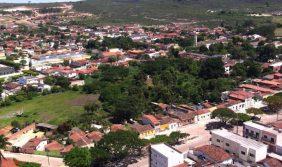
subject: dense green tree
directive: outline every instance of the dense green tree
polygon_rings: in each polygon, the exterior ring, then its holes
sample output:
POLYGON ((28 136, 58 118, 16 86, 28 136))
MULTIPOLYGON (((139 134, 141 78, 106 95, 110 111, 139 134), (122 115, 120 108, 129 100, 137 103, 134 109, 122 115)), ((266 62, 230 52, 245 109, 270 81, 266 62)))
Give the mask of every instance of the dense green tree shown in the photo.
POLYGON ((211 79, 218 78, 224 76, 224 72, 225 72, 224 68, 224 64, 221 59, 222 58, 209 58, 202 63, 200 72, 200 76, 205 79, 211 79))
POLYGON ((81 148, 75 147, 68 153, 64 156, 64 162, 67 166, 72 167, 88 167, 90 166, 92 161, 91 154, 88 148, 81 148))
POLYGON ((212 113, 212 118, 218 118, 222 121, 220 122, 226 123, 231 120, 235 118, 236 118, 236 116, 235 112, 230 109, 226 108, 221 108, 214 110, 212 113))
POLYGON ((119 160, 124 158, 129 155, 139 155, 142 147, 144 146, 144 142, 140 139, 137 133, 130 131, 118 131, 116 132, 111 132, 107 134, 98 142, 97 147, 108 152, 110 154, 110 158, 113 160, 119 160))
MULTIPOLYGON (((2 158, 4 158, 4 156, 1 151, 2 149, 6 149, 8 144, 9 145, 11 144, 7 141, 7 137, 6 139, 3 135, 0 135, 0 161, 2 161, 2 158)), ((1 165, 1 162, 0 163, 1 165)))
POLYGON ((275 55, 276 57, 276 49, 274 45, 268 44, 269 45, 259 46, 257 49, 257 51, 259 55, 257 59, 259 60, 257 61, 266 62, 272 59, 272 60, 276 58, 275 55))

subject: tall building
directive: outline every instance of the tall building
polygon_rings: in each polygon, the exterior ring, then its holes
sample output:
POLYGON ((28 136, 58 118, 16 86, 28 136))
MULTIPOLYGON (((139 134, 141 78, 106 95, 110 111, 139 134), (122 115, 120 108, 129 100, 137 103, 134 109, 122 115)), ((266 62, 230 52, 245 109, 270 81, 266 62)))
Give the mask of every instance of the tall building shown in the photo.
POLYGON ((179 151, 168 145, 164 144, 158 144, 154 145, 151 145, 150 160, 150 167, 174 167, 178 165, 185 164, 194 164, 194 160, 193 162, 192 160, 187 158, 187 154, 179 151))
POLYGON ((237 135, 228 131, 224 129, 216 129, 218 130, 214 130, 211 132, 212 136, 211 140, 212 144, 221 148, 225 150, 226 152, 231 153, 237 156, 242 163, 256 163, 266 158, 268 146, 260 142, 237 135))

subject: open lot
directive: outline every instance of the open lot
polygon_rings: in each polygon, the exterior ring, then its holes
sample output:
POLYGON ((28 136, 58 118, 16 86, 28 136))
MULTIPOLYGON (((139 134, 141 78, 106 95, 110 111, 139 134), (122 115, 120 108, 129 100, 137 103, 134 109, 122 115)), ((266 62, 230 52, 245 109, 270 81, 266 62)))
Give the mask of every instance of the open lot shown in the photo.
POLYGON ((77 116, 83 112, 83 106, 85 101, 93 100, 93 101, 98 99, 95 95, 86 95, 79 92, 68 91, 66 92, 37 97, 31 100, 13 104, 11 106, 0 108, 0 127, 4 126, 11 123, 11 121, 16 120, 22 123, 35 121, 40 122, 45 122, 53 124, 58 124, 62 122, 77 116), (21 117, 14 116, 16 115, 14 114, 23 111, 23 113, 21 117), (83 98, 83 101, 79 100, 83 98))
MULTIPOLYGON (((282 24, 282 16, 274 16, 272 20, 272 22, 282 24)), ((277 28, 275 31, 275 35, 281 37, 282 37, 282 28, 277 28)))

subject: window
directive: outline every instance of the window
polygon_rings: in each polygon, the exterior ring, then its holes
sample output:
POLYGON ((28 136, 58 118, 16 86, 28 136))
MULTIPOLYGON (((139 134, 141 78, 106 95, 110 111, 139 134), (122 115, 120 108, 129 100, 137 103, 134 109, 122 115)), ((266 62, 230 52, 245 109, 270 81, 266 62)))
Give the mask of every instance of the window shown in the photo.
POLYGON ((265 136, 264 134, 264 138, 267 138, 266 134, 265 136))
POLYGON ((226 146, 230 146, 229 143, 226 143, 226 146))
POLYGON ((271 142, 274 143, 274 138, 271 138, 271 142))
POLYGON ((230 151, 228 150, 224 150, 228 153, 230 153, 230 151))
POLYGON ((251 153, 248 155, 251 157, 255 157, 255 155, 251 153))
POLYGON ((240 152, 242 153, 240 154, 245 155, 245 152, 243 151, 240 152))
POLYGON ((217 142, 220 142, 219 138, 218 140, 217 138, 217 142))

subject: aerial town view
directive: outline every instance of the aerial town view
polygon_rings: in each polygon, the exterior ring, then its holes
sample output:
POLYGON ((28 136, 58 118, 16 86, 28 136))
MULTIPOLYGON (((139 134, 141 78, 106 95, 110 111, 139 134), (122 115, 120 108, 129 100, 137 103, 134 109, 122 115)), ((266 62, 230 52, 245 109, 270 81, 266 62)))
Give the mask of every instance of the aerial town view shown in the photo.
POLYGON ((282 167, 282 0, 53 0, 0 0, 0 167, 282 167))

